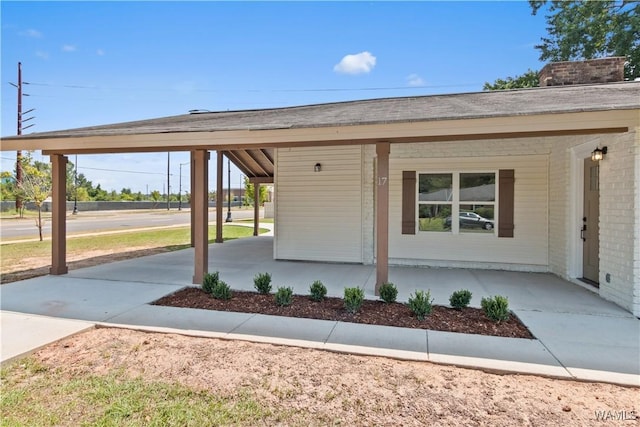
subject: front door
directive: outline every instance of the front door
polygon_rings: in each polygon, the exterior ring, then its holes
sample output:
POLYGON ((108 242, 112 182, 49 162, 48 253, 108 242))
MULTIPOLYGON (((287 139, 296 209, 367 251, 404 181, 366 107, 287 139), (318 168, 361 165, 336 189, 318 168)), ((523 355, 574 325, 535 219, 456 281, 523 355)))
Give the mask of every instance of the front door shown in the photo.
POLYGON ((599 163, 588 158, 584 160, 584 193, 583 224, 581 234, 583 242, 583 278, 587 281, 597 286, 599 282, 599 163))

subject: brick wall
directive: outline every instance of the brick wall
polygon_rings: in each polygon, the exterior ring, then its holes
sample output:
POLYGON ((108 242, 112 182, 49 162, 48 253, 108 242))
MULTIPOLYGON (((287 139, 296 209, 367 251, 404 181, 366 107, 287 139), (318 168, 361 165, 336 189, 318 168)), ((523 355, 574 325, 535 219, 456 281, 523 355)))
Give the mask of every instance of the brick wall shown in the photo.
POLYGON ((619 82, 624 80, 624 69, 625 57, 612 57, 574 62, 556 62, 548 64, 540 71, 539 75, 540 87, 582 84, 593 84, 602 83, 619 82))

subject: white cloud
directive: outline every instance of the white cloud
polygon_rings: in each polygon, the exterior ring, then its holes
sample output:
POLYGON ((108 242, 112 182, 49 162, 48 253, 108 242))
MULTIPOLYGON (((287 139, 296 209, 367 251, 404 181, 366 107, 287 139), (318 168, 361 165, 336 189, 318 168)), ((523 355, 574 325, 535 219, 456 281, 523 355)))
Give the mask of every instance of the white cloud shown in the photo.
POLYGON ((40 31, 33 29, 28 29, 25 31, 23 31, 19 33, 20 35, 32 38, 42 38, 42 34, 40 31))
POLYGON ((97 55, 99 56, 103 56, 105 55, 105 51, 102 49, 98 49, 96 52, 97 55))
POLYGON ((414 73, 406 77, 406 80, 408 85, 413 87, 417 87, 424 86, 425 82, 419 75, 414 73))
POLYGON ((334 66, 334 71, 339 73, 350 74, 357 74, 368 73, 375 67, 376 61, 376 57, 369 52, 365 51, 357 54, 351 54, 344 56, 340 62, 334 66))
POLYGON ((62 51, 67 52, 72 52, 76 51, 76 46, 72 45, 63 45, 62 47, 62 51))
POLYGON ((35 55, 40 58, 43 59, 49 59, 49 53, 44 51, 36 51, 35 55))

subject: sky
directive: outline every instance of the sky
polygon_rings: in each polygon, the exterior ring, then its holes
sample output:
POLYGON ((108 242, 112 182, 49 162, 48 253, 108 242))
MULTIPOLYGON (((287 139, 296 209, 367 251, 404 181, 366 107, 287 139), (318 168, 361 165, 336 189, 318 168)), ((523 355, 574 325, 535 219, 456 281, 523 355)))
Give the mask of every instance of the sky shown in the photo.
MULTIPOLYGON (((21 61, 24 86, 23 111, 35 109, 23 118, 34 117, 23 125, 35 124, 23 134, 186 114, 193 109, 219 111, 268 108, 365 99, 481 91, 484 83, 542 68, 535 46, 546 33, 544 11, 533 17, 527 1, 316 2, 118 1, 57 2, 9 1, 0 1, 1 39, 1 136, 16 135, 17 97, 17 64, 21 61)), ((78 171, 105 190, 164 191, 167 180, 167 153, 148 154, 82 155, 77 158, 78 171)), ((182 174, 182 192, 189 191, 189 153, 171 153, 169 162, 171 193, 178 193, 182 174)), ((16 158, 13 152, 1 152, 0 170, 13 171, 16 158)), ((239 186, 243 176, 232 164, 231 187, 239 186)), ((210 166, 210 188, 215 188, 216 165, 214 154, 210 166)), ((49 161, 37 151, 33 156, 36 160, 49 161)))

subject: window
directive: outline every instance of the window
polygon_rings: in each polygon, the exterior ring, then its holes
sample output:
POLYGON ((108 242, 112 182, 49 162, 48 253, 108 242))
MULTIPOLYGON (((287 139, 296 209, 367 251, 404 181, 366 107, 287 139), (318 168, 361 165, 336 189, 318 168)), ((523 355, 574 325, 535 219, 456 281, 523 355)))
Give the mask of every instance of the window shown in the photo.
POLYGON ((418 174, 418 205, 419 231, 459 233, 475 233, 494 234, 495 223, 496 177, 496 172, 476 172, 472 173, 446 173, 418 174), (453 218, 459 218, 455 222, 453 218))

